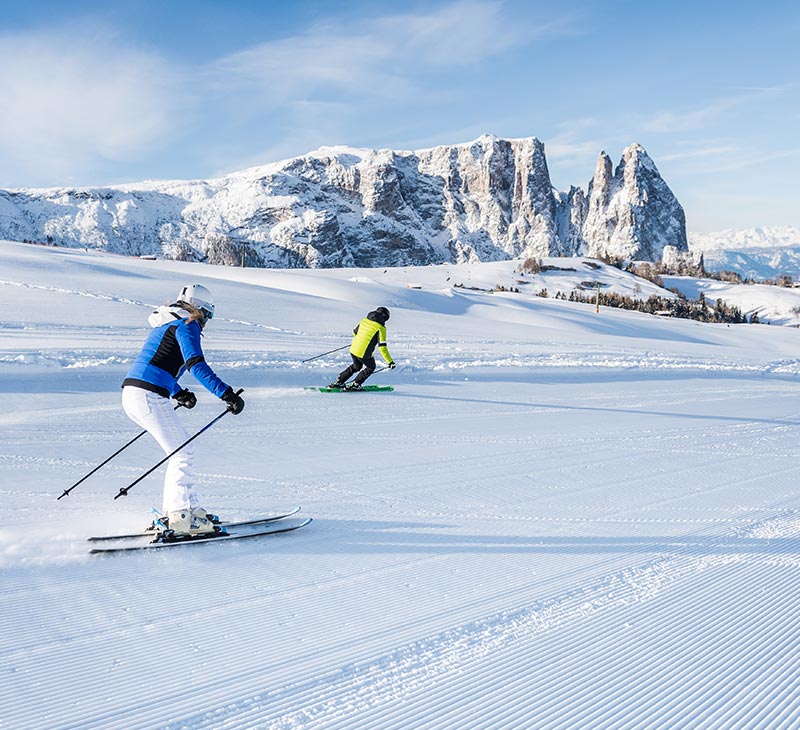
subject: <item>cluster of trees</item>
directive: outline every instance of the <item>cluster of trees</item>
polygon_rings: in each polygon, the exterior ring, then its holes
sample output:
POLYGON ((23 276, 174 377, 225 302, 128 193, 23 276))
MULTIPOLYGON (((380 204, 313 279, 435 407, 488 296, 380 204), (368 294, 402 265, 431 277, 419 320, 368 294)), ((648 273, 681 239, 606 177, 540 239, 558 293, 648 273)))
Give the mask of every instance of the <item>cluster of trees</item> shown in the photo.
POLYGON ((643 312, 644 313, 690 319, 706 322, 743 323, 759 323, 758 315, 754 313, 748 321, 739 307, 727 305, 722 299, 717 299, 712 307, 707 303, 702 292, 698 300, 689 300, 682 296, 673 299, 652 294, 646 299, 638 299, 625 295, 600 291, 584 294, 574 290, 568 296, 560 292, 556 294, 556 299, 593 304, 598 303, 605 306, 643 312))
POLYGON ((710 279, 728 283, 751 285, 755 283, 790 288, 796 286, 791 275, 779 275, 774 278, 757 281, 751 277, 744 277, 737 272, 729 270, 713 271, 705 270, 702 256, 697 263, 680 260, 674 264, 642 262, 627 262, 623 259, 613 258, 601 258, 603 262, 662 286, 661 276, 665 275, 678 276, 687 276, 710 279))
POLYGON ((792 276, 788 275, 780 275, 773 279, 767 279, 760 283, 786 288, 791 288, 795 286, 792 276))
MULTIPOLYGON (((703 293, 695 300, 690 300, 677 290, 672 288, 675 298, 653 295, 645 299, 595 289, 596 282, 582 282, 585 293, 575 289, 568 294, 558 292, 554 298, 577 302, 588 303, 664 316, 669 316, 707 322, 742 323, 760 323, 756 312, 748 318, 739 307, 727 304, 719 298, 712 305, 707 302, 703 293)), ((735 272, 726 271, 711 273, 705 271, 702 256, 695 260, 688 257, 679 257, 670 263, 632 262, 612 257, 602 257, 598 260, 665 288, 661 275, 676 275, 711 278, 730 283, 751 283, 735 272)), ((519 268, 520 272, 534 274, 552 270, 576 271, 544 264, 540 259, 531 257, 523 261, 519 268)), ((792 286, 791 276, 779 277, 779 286, 792 286)), ((547 298, 550 294, 545 287, 537 292, 537 296, 547 298)), ((601 265, 588 261, 584 261, 591 268, 598 269, 601 265)), ((495 289, 501 291, 502 287, 495 289)))
POLYGON ((24 238, 21 242, 23 243, 36 245, 47 246, 55 246, 53 240, 53 236, 49 235, 46 237, 46 241, 42 241, 24 238))
POLYGON ((534 274, 547 271, 559 271, 574 272, 577 270, 573 267, 562 267, 551 265, 544 265, 541 260, 533 257, 529 257, 523 260, 519 268, 520 272, 525 273, 534 274))
POLYGON ((627 262, 621 259, 608 259, 603 262, 622 270, 631 273, 640 278, 646 279, 659 286, 664 287, 661 275, 688 276, 699 278, 719 278, 706 272, 701 258, 696 264, 681 260, 672 265, 655 262, 627 262))

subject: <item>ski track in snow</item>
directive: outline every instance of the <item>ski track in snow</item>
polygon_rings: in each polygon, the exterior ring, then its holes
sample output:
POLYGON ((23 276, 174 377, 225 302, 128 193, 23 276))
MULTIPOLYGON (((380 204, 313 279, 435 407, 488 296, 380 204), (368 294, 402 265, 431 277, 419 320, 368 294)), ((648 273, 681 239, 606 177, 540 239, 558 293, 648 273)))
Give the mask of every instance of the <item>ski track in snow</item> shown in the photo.
MULTIPOLYGON (((440 357, 414 357, 403 363, 410 372, 449 373, 477 368, 534 370, 538 368, 549 369, 587 369, 665 371, 690 371, 720 373, 738 373, 760 375, 775 374, 800 375, 800 361, 780 361, 756 365, 689 358, 678 358, 654 354, 649 356, 597 353, 564 353, 560 354, 494 359, 476 358, 442 361, 440 357)), ((68 369, 88 369, 131 364, 133 356, 122 356, 107 351, 64 353, 55 354, 41 350, 15 354, 0 354, 0 364, 28 366, 35 365, 68 369)), ((217 352, 214 365, 225 370, 250 369, 299 369, 310 373, 313 379, 313 372, 341 367, 341 360, 321 360, 315 365, 304 364, 301 359, 289 357, 264 357, 258 353, 231 353, 217 352)))
MULTIPOLYGON (((447 630, 366 662, 343 666, 333 674, 291 687, 290 692, 253 697, 223 711, 185 720, 191 726, 193 720, 218 727, 347 728, 351 718, 379 706, 394 705, 396 713, 389 722, 386 712, 381 713, 376 724, 360 723, 360 727, 406 727, 415 724, 415 719, 402 712, 402 699, 436 685, 438 676, 464 675, 470 665, 496 653, 508 650, 524 651, 523 644, 540 634, 590 620, 597 622, 597 615, 654 599, 687 577, 696 578, 703 572, 753 562, 764 567, 800 569, 800 556, 783 559, 754 560, 747 554, 736 554, 736 542, 720 538, 698 550, 690 545, 677 549, 672 557, 614 573, 593 584, 532 606, 491 616, 447 630), (700 554, 715 549, 734 552, 727 555, 700 554), (270 707, 269 715, 263 715, 262 707, 270 707), (225 720, 235 717, 234 725, 225 720)), ((500 724, 483 720, 471 725, 469 711, 462 707, 460 712, 449 712, 450 727, 531 727, 535 725, 500 724)), ((559 723, 542 723, 554 727, 589 727, 588 710, 559 723)), ((780 522, 794 534, 800 525, 800 516, 788 523, 780 522)), ((800 547, 800 539, 790 544, 800 547)), ((773 528, 769 537, 777 537, 773 528)), ((526 721, 535 722, 535 715, 526 721)))
MULTIPOLYGON (((311 393, 300 386, 329 378, 347 360, 338 353, 303 365, 302 359, 339 344, 319 319, 319 299, 283 301, 287 290, 241 288, 222 267, 207 267, 239 314, 214 320, 208 360, 246 389, 247 407, 241 416, 225 418, 197 450, 197 473, 204 499, 233 519, 297 504, 315 521, 301 532, 257 541, 106 558, 88 556, 86 535, 140 529, 160 495, 160 474, 147 478, 123 501, 112 496, 161 456, 156 446, 142 440, 59 502, 55 497, 136 433, 119 406, 119 379, 142 336, 139 286, 152 301, 170 272, 194 266, 71 253, 54 259, 44 250, 20 246, 0 251, 8 280, 1 281, 0 364, 0 500, 6 515, 0 534, 0 728, 12 730, 180 730, 260 728, 273 730, 634 729, 788 730, 800 727, 800 589, 800 507, 797 490, 797 436, 800 423, 794 329, 704 327, 615 312, 596 319, 590 308, 550 302, 522 311, 519 301, 497 297, 481 304, 494 318, 463 309, 433 327, 423 309, 429 292, 394 293, 390 347, 402 366, 390 376, 396 392, 378 396, 311 393), (29 305, 40 300, 60 317, 51 323, 29 305), (639 330, 641 339, 609 335, 618 324, 639 330), (118 304, 135 308, 134 322, 121 322, 118 304), (266 310, 280 326, 257 321, 266 310)), ((220 411, 217 401, 201 393, 199 407, 181 417, 197 429, 220 411)), ((353 316, 351 302, 336 312, 345 284, 336 279, 329 304, 345 333, 353 316)))
POLYGON ((73 295, 110 302, 117 302, 151 308, 155 305, 145 303, 138 300, 121 297, 102 293, 95 291, 71 289, 67 289, 59 287, 39 285, 22 281, 18 281, 0 280, 0 286, 8 286, 36 290, 49 293, 73 295))

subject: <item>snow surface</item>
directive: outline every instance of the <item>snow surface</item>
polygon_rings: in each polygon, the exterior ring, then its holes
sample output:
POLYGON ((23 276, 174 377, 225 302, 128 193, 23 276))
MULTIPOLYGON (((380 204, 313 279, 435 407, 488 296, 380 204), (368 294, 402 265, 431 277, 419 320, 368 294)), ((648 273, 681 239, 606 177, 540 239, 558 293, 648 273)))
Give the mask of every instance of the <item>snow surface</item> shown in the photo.
MULTIPOLYGON (((0 490, 4 519, 0 534, 1 728, 311 728, 800 728, 800 548, 797 482, 799 331, 784 327, 703 324, 516 294, 450 288, 440 267, 382 270, 245 270, 4 243, 0 245, 0 490), (197 441, 203 503, 231 519, 301 504, 312 525, 281 537, 113 557, 88 556, 86 535, 141 528, 160 499, 160 472, 115 502, 112 495, 162 457, 154 443, 143 438, 60 502, 55 497, 136 433, 119 405, 119 382, 145 336, 148 308, 171 298, 184 282, 202 282, 215 292, 218 313, 204 339, 207 358, 225 380, 245 389, 246 409, 197 441), (338 353, 303 365, 302 359, 347 343, 347 332, 368 308, 390 306, 389 347, 401 367, 372 379, 397 387, 392 394, 324 395, 300 387, 328 382, 347 360, 338 353)), ((199 428, 220 412, 220 402, 201 392, 197 408, 181 415, 190 428, 199 428)), ((476 286, 497 284, 500 264, 469 266, 454 273, 476 286)))

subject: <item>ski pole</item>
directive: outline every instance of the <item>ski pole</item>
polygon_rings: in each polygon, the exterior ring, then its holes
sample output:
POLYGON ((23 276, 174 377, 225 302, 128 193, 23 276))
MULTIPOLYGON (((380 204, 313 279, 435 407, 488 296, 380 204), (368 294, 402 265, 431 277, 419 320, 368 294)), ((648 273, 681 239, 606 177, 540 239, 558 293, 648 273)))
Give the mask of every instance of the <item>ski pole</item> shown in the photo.
POLYGON ((313 360, 318 359, 324 356, 341 350, 350 346, 347 344, 337 348, 321 354, 301 361, 301 363, 305 363, 313 360))
MULTIPOLYGON (((65 496, 69 495, 72 490, 79 485, 89 477, 127 448, 148 432, 144 430, 115 452, 78 481, 69 488, 64 490, 64 491, 57 499, 57 501, 65 496)), ((175 406, 174 411, 181 407, 181 403, 175 406)))
MULTIPOLYGON (((225 410, 173 451, 165 457, 150 469, 126 487, 120 489, 118 493, 114 498, 115 500, 122 496, 127 496, 129 490, 167 461, 179 451, 208 429, 228 413, 230 411, 227 407, 225 410)), ((241 389, 235 393, 239 395, 244 391, 241 389)))
POLYGON ((69 495, 72 490, 79 485, 124 450, 131 445, 137 440, 147 433, 146 429, 140 433, 101 463, 69 488, 64 490, 62 494, 56 499, 59 500, 65 496, 69 495))

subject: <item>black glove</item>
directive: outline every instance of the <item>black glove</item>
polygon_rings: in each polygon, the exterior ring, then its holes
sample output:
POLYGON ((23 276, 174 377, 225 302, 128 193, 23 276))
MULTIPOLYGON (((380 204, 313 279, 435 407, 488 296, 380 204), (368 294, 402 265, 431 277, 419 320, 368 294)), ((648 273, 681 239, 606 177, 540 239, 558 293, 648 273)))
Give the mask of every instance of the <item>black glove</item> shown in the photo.
POLYGON ((179 405, 191 410, 197 404, 197 399, 194 393, 184 388, 174 395, 173 397, 179 405))
POLYGON ((388 364, 388 369, 395 369, 396 367, 396 363, 393 361, 388 364))
POLYGON ((245 403, 243 399, 238 394, 233 391, 232 387, 229 387, 221 397, 221 398, 227 405, 228 410, 237 415, 243 411, 245 403))

